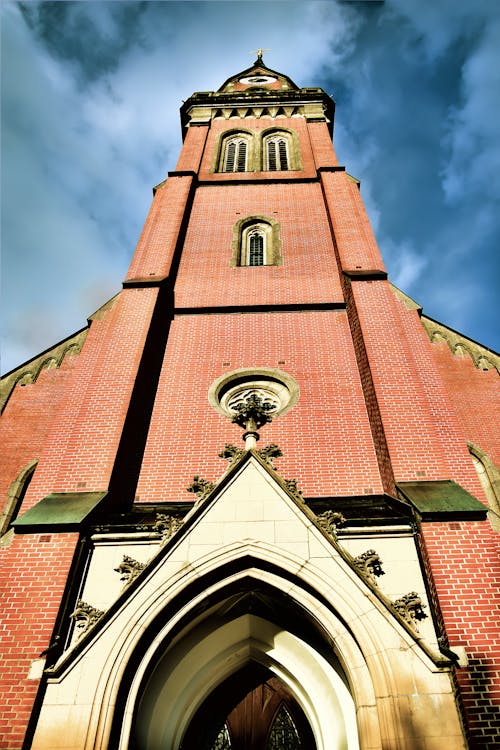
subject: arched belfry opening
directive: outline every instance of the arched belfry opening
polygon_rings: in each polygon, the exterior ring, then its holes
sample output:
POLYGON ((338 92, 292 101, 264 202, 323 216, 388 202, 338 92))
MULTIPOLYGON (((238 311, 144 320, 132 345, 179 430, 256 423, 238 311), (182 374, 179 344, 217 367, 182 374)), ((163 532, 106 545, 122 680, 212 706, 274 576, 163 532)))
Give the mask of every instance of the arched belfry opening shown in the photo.
POLYGON ((359 747, 354 703, 346 674, 335 651, 331 638, 313 614, 284 593, 285 580, 281 590, 258 581, 259 573, 239 575, 237 579, 192 609, 186 606, 184 619, 154 649, 148 648, 142 657, 132 656, 130 663, 143 676, 129 680, 126 671, 123 680, 129 691, 116 713, 112 740, 118 748, 186 750, 281 750, 355 750, 359 747), (122 721, 123 714, 132 716, 129 728, 122 721))

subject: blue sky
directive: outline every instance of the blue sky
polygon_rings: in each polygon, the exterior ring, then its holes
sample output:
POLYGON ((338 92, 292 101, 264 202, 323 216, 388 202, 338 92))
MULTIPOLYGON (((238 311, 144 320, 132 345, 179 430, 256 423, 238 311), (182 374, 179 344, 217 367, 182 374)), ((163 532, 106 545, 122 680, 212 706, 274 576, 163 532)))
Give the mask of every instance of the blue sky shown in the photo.
POLYGON ((194 91, 215 90, 228 77, 252 64, 256 47, 271 48, 264 58, 268 66, 287 74, 300 86, 322 86, 337 103, 334 140, 340 163, 361 181, 362 193, 392 281, 422 304, 426 314, 498 351, 500 347, 497 310, 500 281, 500 15, 497 0, 387 0, 383 2, 336 2, 332 0, 239 0, 164 2, 15 2, 2 1, 2 171, 2 372, 9 370, 84 326, 87 316, 120 289, 151 200, 151 190, 175 165, 180 147, 179 107, 194 91))

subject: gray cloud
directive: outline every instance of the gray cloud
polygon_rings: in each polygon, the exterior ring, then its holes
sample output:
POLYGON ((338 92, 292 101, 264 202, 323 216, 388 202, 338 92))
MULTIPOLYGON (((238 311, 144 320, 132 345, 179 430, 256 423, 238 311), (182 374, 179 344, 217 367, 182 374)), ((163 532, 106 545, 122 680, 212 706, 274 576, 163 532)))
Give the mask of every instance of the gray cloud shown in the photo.
POLYGON ((181 144, 178 112, 181 102, 196 90, 212 90, 255 59, 248 51, 257 46, 271 47, 265 62, 291 76, 300 85, 322 85, 337 101, 335 144, 342 164, 362 182, 362 193, 393 279, 423 304, 427 313, 497 348, 499 339, 480 300, 493 305, 498 261, 494 252, 500 236, 498 189, 493 186, 499 165, 498 113, 498 27, 492 2, 443 3, 391 0, 385 3, 274 2, 38 3, 3 5, 2 248, 4 327, 2 367, 5 371, 83 326, 88 315, 119 288, 148 209, 152 188, 174 167, 181 144))

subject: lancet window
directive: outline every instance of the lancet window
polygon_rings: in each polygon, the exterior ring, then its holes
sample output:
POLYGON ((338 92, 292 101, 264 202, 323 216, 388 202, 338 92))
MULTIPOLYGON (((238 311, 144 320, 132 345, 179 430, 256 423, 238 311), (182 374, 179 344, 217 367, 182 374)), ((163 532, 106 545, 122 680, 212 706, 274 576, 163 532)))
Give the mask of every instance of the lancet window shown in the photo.
POLYGON ((225 140, 224 145, 222 163, 222 171, 227 172, 245 172, 248 168, 248 142, 246 138, 242 136, 236 136, 225 140))
POLYGON ((269 171, 284 171, 289 169, 290 162, 288 138, 283 135, 276 135, 267 138, 265 142, 265 168, 269 171))

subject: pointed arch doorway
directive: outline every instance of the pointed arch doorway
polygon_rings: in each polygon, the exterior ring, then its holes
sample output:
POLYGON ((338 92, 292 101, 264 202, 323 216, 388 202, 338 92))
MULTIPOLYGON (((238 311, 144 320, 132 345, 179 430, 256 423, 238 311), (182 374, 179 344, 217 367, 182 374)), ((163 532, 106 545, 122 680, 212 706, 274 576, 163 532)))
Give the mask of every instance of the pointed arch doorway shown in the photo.
POLYGON ((264 750, 317 750, 311 729, 303 711, 286 685, 269 670, 260 665, 251 662, 227 679, 212 692, 197 711, 188 728, 181 745, 181 750, 264 750))

